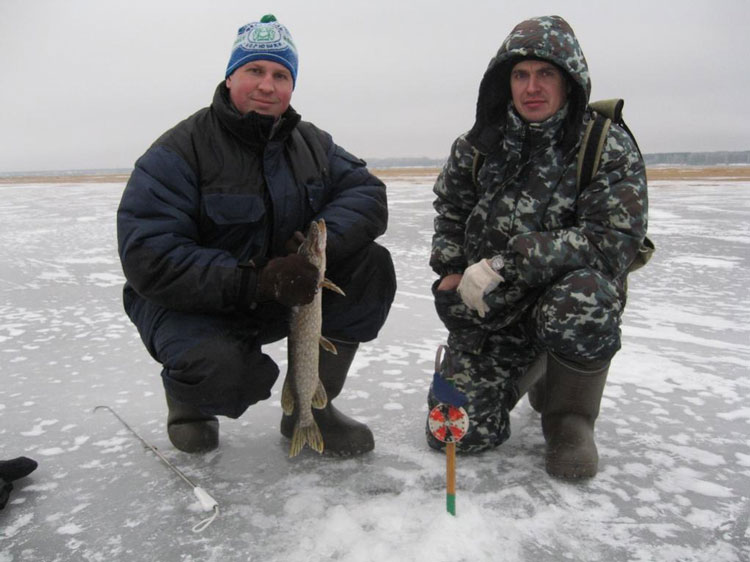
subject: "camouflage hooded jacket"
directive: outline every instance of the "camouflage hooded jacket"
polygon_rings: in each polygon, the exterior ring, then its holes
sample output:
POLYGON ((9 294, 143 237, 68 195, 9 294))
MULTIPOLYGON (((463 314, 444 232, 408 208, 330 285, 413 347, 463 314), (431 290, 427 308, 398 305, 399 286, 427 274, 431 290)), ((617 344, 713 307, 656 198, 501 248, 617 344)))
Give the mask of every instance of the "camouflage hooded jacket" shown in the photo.
POLYGON ((638 150, 626 132, 613 124, 606 138, 601 163, 591 183, 578 191, 576 184, 577 152, 592 114, 588 104, 591 87, 587 64, 573 31, 564 19, 553 16, 530 19, 516 26, 491 61, 480 85, 474 128, 454 141, 451 153, 434 187, 436 216, 430 265, 439 276, 463 272, 468 265, 499 254, 504 257, 503 284, 484 297, 491 310, 483 320, 470 310, 451 309, 452 319, 439 314, 448 328, 479 326, 484 330, 498 329, 514 321, 540 294, 543 288, 565 273, 582 268, 593 268, 615 283, 624 305, 624 281, 647 231, 647 197, 645 167, 638 150), (513 109, 510 88, 510 71, 517 62, 528 57, 550 61, 566 72, 570 88, 565 106, 542 123, 526 123, 513 109), (475 184, 472 168, 476 151, 486 155, 475 184))

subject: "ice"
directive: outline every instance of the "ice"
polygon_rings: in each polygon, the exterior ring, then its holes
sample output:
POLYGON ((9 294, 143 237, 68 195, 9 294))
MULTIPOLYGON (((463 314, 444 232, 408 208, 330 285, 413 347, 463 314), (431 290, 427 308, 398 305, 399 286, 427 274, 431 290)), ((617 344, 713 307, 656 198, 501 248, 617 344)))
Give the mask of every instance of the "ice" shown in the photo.
MULTIPOLYGON (((123 183, 23 184, 0 186, 0 292, 0 460, 25 455, 40 462, 37 471, 15 483, 8 505, 0 513, 0 562, 105 560, 152 561, 445 561, 585 561, 736 562, 750 560, 750 404, 750 324, 748 318, 750 267, 750 183, 729 181, 655 182, 651 184, 649 233, 659 247, 650 265, 631 276, 621 351, 613 361, 596 430, 601 459, 599 475, 591 481, 570 484, 546 475, 539 418, 524 399, 512 414, 513 435, 501 448, 483 455, 457 458, 457 517, 445 511, 445 458, 425 446, 425 395, 432 376, 436 348, 447 336, 433 309, 430 287, 434 277, 427 264, 433 219, 431 181, 409 174, 389 180, 390 228, 383 240, 395 258, 399 287, 390 318, 377 341, 361 346, 338 406, 371 425, 376 437, 376 451, 359 459, 333 459, 307 451, 289 460, 288 442, 279 435, 279 382, 270 400, 253 407, 239 420, 221 420, 221 447, 203 456, 190 456, 172 448, 165 435, 166 408, 157 364, 150 358, 121 308, 122 274, 117 260, 114 217, 123 183), (204 532, 194 534, 192 527, 207 516, 189 486, 104 409, 94 410, 98 405, 109 405, 192 481, 219 502, 219 516, 204 532)), ((266 349, 286 369, 285 343, 279 342, 266 349)))

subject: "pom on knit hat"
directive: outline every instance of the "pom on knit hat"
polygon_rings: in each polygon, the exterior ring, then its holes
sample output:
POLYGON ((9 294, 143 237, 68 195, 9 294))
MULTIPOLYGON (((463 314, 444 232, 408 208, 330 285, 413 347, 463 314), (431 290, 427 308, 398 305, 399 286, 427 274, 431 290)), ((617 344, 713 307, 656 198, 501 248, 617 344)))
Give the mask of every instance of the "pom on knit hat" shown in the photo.
POLYGON ((277 21, 271 13, 262 17, 260 21, 247 24, 239 29, 226 70, 225 77, 229 77, 236 69, 253 60, 266 60, 282 64, 290 71, 294 83, 296 84, 298 61, 297 49, 287 28, 277 21))

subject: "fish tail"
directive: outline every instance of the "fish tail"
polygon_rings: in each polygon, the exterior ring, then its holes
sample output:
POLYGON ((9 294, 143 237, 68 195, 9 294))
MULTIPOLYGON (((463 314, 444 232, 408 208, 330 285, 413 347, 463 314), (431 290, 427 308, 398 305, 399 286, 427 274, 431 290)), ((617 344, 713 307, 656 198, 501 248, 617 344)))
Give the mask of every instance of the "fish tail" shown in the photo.
POLYGON ((317 424, 313 421, 311 425, 302 427, 297 421, 292 438, 289 456, 290 458, 298 455, 306 443, 318 453, 322 453, 324 449, 324 441, 320 430, 317 424))

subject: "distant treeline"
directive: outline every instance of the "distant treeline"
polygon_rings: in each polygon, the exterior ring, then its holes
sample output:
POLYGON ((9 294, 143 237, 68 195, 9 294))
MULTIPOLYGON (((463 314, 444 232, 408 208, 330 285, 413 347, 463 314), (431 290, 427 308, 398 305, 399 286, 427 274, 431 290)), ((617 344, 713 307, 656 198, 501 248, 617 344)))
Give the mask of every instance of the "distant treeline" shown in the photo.
MULTIPOLYGON (((750 165, 750 151, 716 151, 712 152, 682 152, 645 154, 644 158, 646 165, 685 166, 750 165)), ((399 157, 397 158, 371 158, 365 160, 370 168, 441 168, 445 162, 446 158, 413 157, 399 157)), ((90 170, 56 170, 17 172, 0 172, 0 178, 9 178, 23 176, 27 177, 58 176, 75 176, 125 174, 130 174, 133 169, 92 169, 90 170)))
MULTIPOLYGON (((686 165, 690 166, 727 165, 750 165, 750 151, 717 151, 713 152, 681 152, 644 154, 644 160, 647 165, 686 165)), ((374 158, 366 159, 369 167, 376 168, 423 167, 441 167, 446 160, 424 157, 402 157, 400 158, 374 158)))
POLYGON ((366 161, 369 167, 374 168, 390 168, 413 167, 442 167, 446 159, 438 159, 423 157, 401 157, 399 158, 367 158, 366 161))
POLYGON ((107 168, 103 169, 79 169, 51 170, 31 171, 5 172, 0 172, 0 178, 27 177, 31 178, 36 177, 48 177, 53 176, 68 177, 92 176, 99 175, 128 175, 132 172, 132 168, 107 168))
POLYGON ((750 151, 718 151, 714 152, 687 152, 665 153, 645 154, 644 158, 646 165, 656 165, 660 164, 669 165, 694 165, 698 166, 717 165, 750 165, 750 151))

